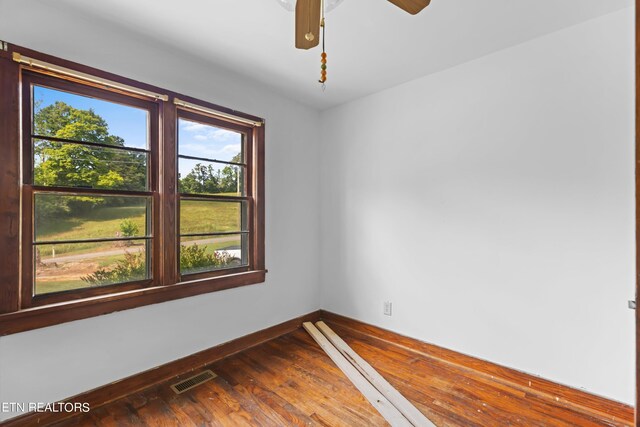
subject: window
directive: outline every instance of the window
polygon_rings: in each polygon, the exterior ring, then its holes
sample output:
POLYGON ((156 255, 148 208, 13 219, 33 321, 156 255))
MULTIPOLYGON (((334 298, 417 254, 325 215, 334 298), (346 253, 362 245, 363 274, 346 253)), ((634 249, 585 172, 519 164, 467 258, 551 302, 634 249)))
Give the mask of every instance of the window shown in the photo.
POLYGON ((218 271, 223 273, 227 269, 244 269, 249 263, 250 225, 248 219, 248 203, 251 186, 248 182, 246 157, 251 158, 246 142, 252 139, 252 128, 221 122, 215 119, 185 111, 178 111, 178 185, 180 196, 179 202, 180 272, 181 276, 209 274, 218 271))
POLYGON ((0 334, 11 333, 114 311, 264 281, 264 127, 261 119, 25 49, 12 46, 7 53, 0 51, 0 146, 5 156, 0 173, 0 186, 6 194, 0 200, 0 315, 0 334), (30 55, 28 61, 15 51, 30 55))
POLYGON ((25 128, 29 130, 23 136, 23 196, 24 204, 23 239, 28 245, 23 244, 23 305, 27 307, 99 293, 145 286, 153 279, 154 226, 159 222, 152 217, 155 210, 153 200, 158 195, 157 182, 158 168, 153 159, 157 152, 157 135, 151 129, 157 129, 158 111, 155 103, 120 95, 46 76, 25 72, 23 76, 23 101, 29 113, 25 117, 25 128), (108 286, 113 289, 99 289, 108 286))

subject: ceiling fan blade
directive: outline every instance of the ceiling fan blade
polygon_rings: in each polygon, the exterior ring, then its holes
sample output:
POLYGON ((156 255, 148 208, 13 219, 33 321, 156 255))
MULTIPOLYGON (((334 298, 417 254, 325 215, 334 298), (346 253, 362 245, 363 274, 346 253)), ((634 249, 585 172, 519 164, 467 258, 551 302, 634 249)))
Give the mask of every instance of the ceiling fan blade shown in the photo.
POLYGON ((297 0, 296 5, 295 22, 295 46, 299 49, 309 49, 318 45, 320 37, 320 22, 321 0, 297 0))
POLYGON ((430 4, 430 0, 388 0, 393 4, 413 15, 417 14, 430 4))

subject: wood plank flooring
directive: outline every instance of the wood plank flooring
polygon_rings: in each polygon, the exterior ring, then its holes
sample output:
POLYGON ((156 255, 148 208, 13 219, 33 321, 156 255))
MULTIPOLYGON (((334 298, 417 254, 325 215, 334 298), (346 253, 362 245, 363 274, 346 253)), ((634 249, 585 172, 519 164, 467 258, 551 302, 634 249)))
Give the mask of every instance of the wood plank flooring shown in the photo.
MULTIPOLYGON (((60 426, 249 426, 382 426, 387 424, 306 332, 299 330, 209 365, 219 377, 177 396, 169 387, 174 381, 155 386, 99 408, 92 408, 90 413, 56 424, 60 426)), ((449 365, 428 359, 405 348, 328 323, 345 341, 438 426, 586 426, 631 426, 630 421, 597 419, 571 410, 493 381, 489 378, 472 375, 449 365)))

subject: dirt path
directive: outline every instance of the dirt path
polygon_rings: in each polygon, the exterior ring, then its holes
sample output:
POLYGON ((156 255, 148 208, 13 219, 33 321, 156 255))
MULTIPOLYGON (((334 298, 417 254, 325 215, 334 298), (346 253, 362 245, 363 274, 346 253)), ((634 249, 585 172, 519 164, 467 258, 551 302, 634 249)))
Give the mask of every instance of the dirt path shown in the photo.
MULTIPOLYGON (((41 261, 44 264, 55 263, 63 263, 79 261, 101 257, 104 257, 116 255, 122 255, 127 252, 132 253, 137 253, 144 250, 144 246, 129 246, 96 252, 82 253, 82 254, 51 257, 42 258, 41 261)), ((200 244, 220 243, 232 241, 235 241, 239 238, 236 236, 227 236, 223 237, 218 237, 189 241, 189 244, 195 244, 202 245, 200 244)))

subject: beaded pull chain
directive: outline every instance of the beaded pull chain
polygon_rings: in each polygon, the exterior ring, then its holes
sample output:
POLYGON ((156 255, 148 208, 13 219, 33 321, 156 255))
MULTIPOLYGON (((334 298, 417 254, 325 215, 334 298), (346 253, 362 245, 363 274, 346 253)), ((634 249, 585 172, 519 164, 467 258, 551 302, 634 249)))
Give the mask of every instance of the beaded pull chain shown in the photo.
POLYGON ((324 51, 321 55, 321 77, 319 81, 323 85, 323 89, 324 89, 326 80, 326 67, 327 69, 326 62, 327 62, 326 58, 327 56, 325 52, 324 51))
POLYGON ((325 51, 325 29, 324 6, 324 0, 321 3, 321 9, 322 17, 320 25, 322 30, 322 42, 321 65, 321 76, 319 82, 323 86, 321 86, 323 91, 327 88, 325 83, 327 79, 326 77, 327 71, 327 64, 326 66, 327 60, 327 55, 325 51))

